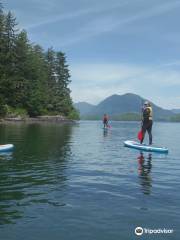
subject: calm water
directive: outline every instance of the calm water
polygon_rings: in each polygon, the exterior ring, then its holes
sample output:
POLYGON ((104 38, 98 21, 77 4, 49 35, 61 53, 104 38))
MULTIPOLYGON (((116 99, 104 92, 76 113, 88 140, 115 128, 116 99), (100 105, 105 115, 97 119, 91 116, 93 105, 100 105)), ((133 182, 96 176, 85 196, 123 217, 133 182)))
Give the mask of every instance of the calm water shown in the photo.
POLYGON ((123 141, 129 139, 135 139, 140 125, 136 123, 113 122, 111 130, 104 132, 100 122, 84 121, 74 125, 36 124, 25 125, 21 124, 0 125, 0 143, 13 143, 15 148, 12 154, 0 155, 0 239, 5 240, 95 240, 103 240, 160 239, 180 239, 180 150, 179 146, 180 132, 180 124, 164 123, 154 123, 153 132, 155 137, 154 142, 161 146, 167 146, 170 151, 168 155, 150 154, 146 153, 142 155, 137 151, 123 147, 123 141), (137 238, 133 230, 138 226, 151 229, 158 228, 174 229, 174 233, 166 235, 161 234, 151 235, 147 234, 137 238))

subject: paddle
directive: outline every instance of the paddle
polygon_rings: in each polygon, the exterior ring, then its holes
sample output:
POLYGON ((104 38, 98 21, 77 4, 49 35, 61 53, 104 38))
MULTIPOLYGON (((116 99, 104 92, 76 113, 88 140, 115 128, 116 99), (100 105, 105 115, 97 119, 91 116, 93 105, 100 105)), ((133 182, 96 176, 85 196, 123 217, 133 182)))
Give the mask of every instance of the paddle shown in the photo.
POLYGON ((137 137, 140 142, 143 138, 143 133, 142 128, 138 133, 137 137))
MULTIPOLYGON (((143 138, 143 133, 142 128, 140 128, 142 129, 138 132, 137 137, 140 142, 143 138)), ((142 115, 143 103, 141 98, 141 127, 142 127, 142 122, 143 116, 142 115)))
POLYGON ((107 126, 103 128, 105 129, 111 129, 111 125, 106 125, 107 126))

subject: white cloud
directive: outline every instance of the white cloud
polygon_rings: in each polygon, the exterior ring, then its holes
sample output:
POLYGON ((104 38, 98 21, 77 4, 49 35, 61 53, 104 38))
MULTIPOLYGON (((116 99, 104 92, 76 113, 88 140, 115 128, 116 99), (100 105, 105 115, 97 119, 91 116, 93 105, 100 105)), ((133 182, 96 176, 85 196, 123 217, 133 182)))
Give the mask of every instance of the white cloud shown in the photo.
MULTIPOLYGON (((29 31, 33 30, 34 34, 38 29, 38 35, 40 29, 47 26, 47 32, 50 26, 46 25, 52 24, 55 25, 56 23, 60 25, 62 21, 67 21, 72 20, 79 18, 81 22, 81 27, 76 27, 71 29, 71 36, 65 34, 61 36, 61 40, 58 47, 62 47, 71 45, 99 35, 113 31, 138 21, 161 15, 180 7, 180 2, 178 1, 164 2, 160 4, 157 3, 147 4, 147 6, 140 0, 135 1, 136 6, 139 6, 139 10, 137 7, 129 13, 126 8, 124 15, 124 6, 128 5, 131 10, 132 1, 117 1, 110 4, 109 2, 105 2, 105 4, 100 4, 96 6, 88 4, 86 8, 79 8, 79 10, 72 10, 70 7, 70 11, 64 10, 60 8, 61 4, 53 1, 48 3, 47 1, 40 6, 41 1, 38 2, 39 15, 33 16, 33 13, 30 14, 23 11, 21 13, 24 19, 30 23, 26 24, 20 23, 29 31), (115 13, 119 8, 119 13, 117 16, 115 13), (91 17, 87 20, 89 15, 91 17), (28 16, 29 22, 27 19, 28 16)), ((63 23, 64 26, 67 23, 63 23)), ((73 27, 73 21, 72 24, 73 27)))
POLYGON ((126 4, 128 4, 128 1, 118 3, 109 5, 102 5, 99 7, 94 7, 81 9, 77 11, 72 11, 64 13, 60 12, 54 16, 49 16, 37 23, 27 25, 26 28, 26 29, 30 30, 31 29, 38 28, 44 26, 48 24, 52 24, 63 21, 68 20, 73 20, 74 18, 78 18, 89 15, 102 13, 111 10, 116 9, 126 4))
POLYGON ((71 75, 75 77, 76 81, 81 82, 82 82, 86 79, 87 82, 91 83, 91 81, 97 81, 99 84, 102 80, 103 82, 108 81, 112 81, 121 80, 123 81, 124 79, 132 77, 136 75, 143 74, 146 69, 138 66, 121 64, 73 64, 75 65, 71 65, 71 75))
POLYGON ((180 7, 180 1, 176 1, 172 2, 168 2, 163 4, 157 5, 157 4, 152 7, 153 8, 148 8, 145 10, 140 10, 139 12, 135 12, 134 15, 130 15, 127 13, 125 18, 120 17, 116 17, 109 15, 104 17, 100 16, 99 18, 96 18, 89 22, 84 26, 76 30, 76 34, 73 34, 72 37, 67 39, 63 42, 62 42, 61 46, 67 46, 87 39, 106 33, 113 31, 121 27, 121 28, 127 25, 127 24, 131 24, 137 21, 161 15, 180 7))
POLYGON ((129 87, 127 88, 123 88, 122 85, 120 89, 119 89, 114 86, 110 87, 106 87, 102 88, 95 85, 91 87, 84 87, 86 86, 81 87, 75 86, 74 85, 71 87, 72 91, 72 95, 71 93, 74 102, 79 102, 83 101, 88 102, 94 104, 96 104, 103 100, 107 97, 114 94, 123 94, 128 92, 132 92, 129 87))
POLYGON ((123 94, 129 92, 135 93, 140 95, 144 97, 165 108, 169 108, 180 107, 180 102, 177 102, 177 87, 180 91, 180 71, 171 69, 172 63, 168 63, 158 66, 144 66, 144 67, 135 65, 115 64, 78 64, 71 67, 72 82, 71 86, 73 99, 75 102, 80 101, 86 101, 95 104, 107 97, 113 94, 123 94), (169 91, 171 88, 172 94, 169 91))

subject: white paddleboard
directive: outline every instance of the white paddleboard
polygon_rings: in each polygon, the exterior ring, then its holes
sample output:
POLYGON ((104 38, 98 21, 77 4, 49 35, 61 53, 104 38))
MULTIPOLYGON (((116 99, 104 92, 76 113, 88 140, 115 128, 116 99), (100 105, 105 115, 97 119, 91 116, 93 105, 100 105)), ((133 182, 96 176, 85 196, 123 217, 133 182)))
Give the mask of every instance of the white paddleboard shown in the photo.
POLYGON ((164 147, 158 147, 150 145, 143 144, 137 143, 139 142, 132 141, 126 140, 128 141, 124 141, 124 146, 135 149, 143 151, 152 152, 164 153, 168 153, 168 149, 164 147))

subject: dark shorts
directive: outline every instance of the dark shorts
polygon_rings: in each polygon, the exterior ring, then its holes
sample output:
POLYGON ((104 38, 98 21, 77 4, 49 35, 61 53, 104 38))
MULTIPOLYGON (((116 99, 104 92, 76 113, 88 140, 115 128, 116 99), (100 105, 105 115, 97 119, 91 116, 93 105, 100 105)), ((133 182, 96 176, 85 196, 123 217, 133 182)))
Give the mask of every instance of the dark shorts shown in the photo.
POLYGON ((144 121, 142 127, 142 129, 145 133, 146 129, 148 132, 151 132, 153 123, 153 121, 151 120, 147 121, 144 121))

